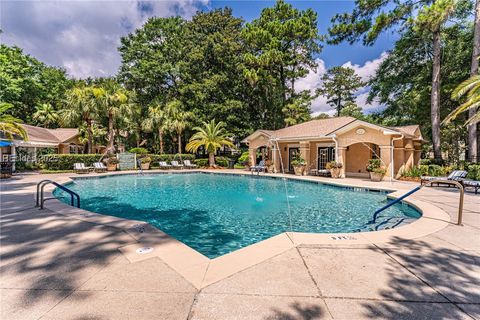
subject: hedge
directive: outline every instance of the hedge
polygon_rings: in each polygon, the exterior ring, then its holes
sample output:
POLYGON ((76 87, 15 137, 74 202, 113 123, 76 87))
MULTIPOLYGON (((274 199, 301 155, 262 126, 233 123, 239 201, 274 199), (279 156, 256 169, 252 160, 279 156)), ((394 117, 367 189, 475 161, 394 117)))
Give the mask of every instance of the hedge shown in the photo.
POLYGON ((100 154, 49 154, 44 156, 40 157, 39 162, 45 170, 72 170, 74 163, 83 163, 87 166, 93 166, 93 163, 99 162, 102 155, 100 154))
POLYGON ((205 158, 201 158, 203 159, 198 159, 194 160, 194 162, 197 166, 202 167, 208 167, 209 165, 209 159, 205 158))

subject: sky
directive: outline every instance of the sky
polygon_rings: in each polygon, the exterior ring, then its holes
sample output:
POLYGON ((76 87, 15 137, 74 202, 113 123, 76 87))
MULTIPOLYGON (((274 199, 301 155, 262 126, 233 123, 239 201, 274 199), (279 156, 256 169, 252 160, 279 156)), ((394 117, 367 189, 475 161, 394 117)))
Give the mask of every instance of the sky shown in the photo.
MULTIPOLYGON (((154 16, 162 17, 178 15, 188 19, 199 10, 206 11, 227 6, 232 8, 234 15, 241 17, 248 22, 258 17, 262 9, 273 5, 274 1, 256 1, 244 0, 228 1, 206 0, 168 0, 145 1, 123 0, 112 1, 104 0, 90 1, 84 0, 62 1, 36 0, 0 0, 0 27, 3 32, 0 36, 1 43, 18 46, 31 55, 47 64, 65 68, 70 76, 78 78, 108 76, 116 74, 120 65, 121 59, 117 49, 120 44, 120 38, 141 27, 148 18, 154 16)), ((316 57, 318 67, 298 82, 298 89, 308 89, 313 90, 321 84, 321 77, 329 67, 342 65, 352 67, 365 80, 372 76, 396 40, 396 34, 384 33, 373 46, 367 47, 360 44, 324 45, 322 52, 316 57)), ((318 13, 318 27, 321 34, 326 33, 331 19, 335 14, 350 11, 354 5, 353 1, 326 1, 322 0, 312 1, 287 1, 300 10, 311 8, 318 13)), ((367 112, 378 110, 382 107, 376 101, 370 105, 365 104, 368 88, 364 87, 357 94, 357 103, 367 112)), ((332 114, 332 109, 322 96, 312 103, 312 110, 314 114, 325 112, 332 114)))

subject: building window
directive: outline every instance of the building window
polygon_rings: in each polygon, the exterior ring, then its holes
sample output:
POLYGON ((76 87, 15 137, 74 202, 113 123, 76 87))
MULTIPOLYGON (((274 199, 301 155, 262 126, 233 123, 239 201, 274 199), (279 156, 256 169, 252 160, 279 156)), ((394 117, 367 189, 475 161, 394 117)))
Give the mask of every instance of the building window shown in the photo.
POLYGON ((325 169, 328 162, 335 161, 335 148, 333 147, 319 147, 318 150, 318 169, 321 170, 325 169))
POLYGON ((379 146, 375 144, 371 144, 371 159, 379 159, 380 157, 380 150, 379 146))

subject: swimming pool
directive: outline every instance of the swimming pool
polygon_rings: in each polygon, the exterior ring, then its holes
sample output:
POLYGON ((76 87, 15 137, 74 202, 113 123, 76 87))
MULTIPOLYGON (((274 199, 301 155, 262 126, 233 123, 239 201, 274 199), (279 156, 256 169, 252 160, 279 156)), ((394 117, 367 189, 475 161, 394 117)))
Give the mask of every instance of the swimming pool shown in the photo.
MULTIPOLYGON (((68 187, 80 195, 83 209, 103 214, 147 222, 210 258, 214 258, 268 238, 286 231, 322 233, 341 233, 378 230, 400 226, 418 219, 421 215, 415 208, 404 203, 397 204, 384 211, 375 224, 368 224, 372 217, 374 211, 388 202, 386 192, 357 188, 346 188, 306 181, 247 175, 206 173, 188 173, 129 175, 122 175, 75 179, 68 187)), ((56 189, 53 194, 66 204, 70 201, 63 191, 56 189)))

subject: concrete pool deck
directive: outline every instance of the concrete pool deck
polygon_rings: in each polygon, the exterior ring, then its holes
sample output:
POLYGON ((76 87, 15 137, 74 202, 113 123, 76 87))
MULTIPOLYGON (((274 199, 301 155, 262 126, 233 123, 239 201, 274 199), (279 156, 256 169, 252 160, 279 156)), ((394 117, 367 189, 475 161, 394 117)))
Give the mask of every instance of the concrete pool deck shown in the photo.
MULTIPOLYGON (((390 236, 382 241, 373 238, 366 241, 332 240, 323 243, 310 239, 296 240, 296 245, 285 243, 278 246, 278 252, 268 249, 269 257, 257 260, 239 258, 233 264, 239 270, 208 279, 206 272, 197 280, 187 279, 186 274, 198 274, 197 269, 210 271, 210 275, 221 274, 224 262, 191 261, 191 255, 171 254, 170 261, 157 252, 179 245, 167 237, 161 247, 154 247, 153 254, 139 255, 133 250, 141 244, 158 241, 158 234, 150 240, 148 232, 138 236, 116 220, 117 225, 92 221, 57 210, 54 202, 47 201, 45 211, 34 208, 34 184, 44 178, 66 182, 71 174, 24 175, 1 181, 0 318, 11 319, 111 319, 115 318, 152 319, 351 319, 375 318, 398 319, 480 319, 480 197, 468 192, 465 197, 464 226, 456 226, 458 193, 452 189, 424 188, 410 199, 432 206, 433 211, 446 212, 452 222, 440 220, 438 230, 412 236, 407 233, 390 236), (171 267, 173 260, 190 266, 182 271, 171 267)), ((381 187, 402 193, 415 187, 417 183, 399 182, 375 183, 360 179, 341 179, 333 181, 363 187, 381 187)), ((332 183, 333 179, 312 177, 311 178, 332 183)))

